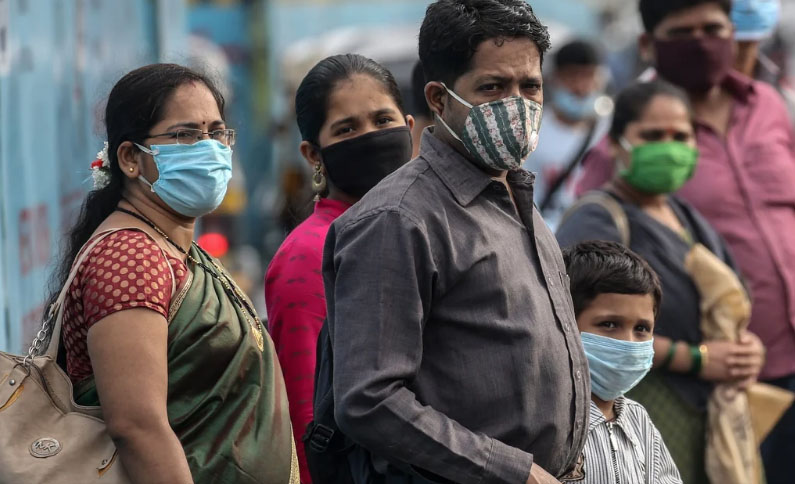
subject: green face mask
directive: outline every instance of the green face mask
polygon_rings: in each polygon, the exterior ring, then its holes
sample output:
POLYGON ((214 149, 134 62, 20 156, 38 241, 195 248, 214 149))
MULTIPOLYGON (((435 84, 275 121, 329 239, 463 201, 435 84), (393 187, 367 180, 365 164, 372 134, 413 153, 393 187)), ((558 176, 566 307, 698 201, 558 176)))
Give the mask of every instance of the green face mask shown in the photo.
POLYGON ((630 152, 632 161, 630 167, 621 170, 619 174, 625 181, 635 188, 643 192, 653 194, 662 194, 675 192, 680 188, 693 176, 698 158, 698 150, 680 142, 653 142, 633 147, 626 139, 622 138, 620 142, 623 148, 630 152))

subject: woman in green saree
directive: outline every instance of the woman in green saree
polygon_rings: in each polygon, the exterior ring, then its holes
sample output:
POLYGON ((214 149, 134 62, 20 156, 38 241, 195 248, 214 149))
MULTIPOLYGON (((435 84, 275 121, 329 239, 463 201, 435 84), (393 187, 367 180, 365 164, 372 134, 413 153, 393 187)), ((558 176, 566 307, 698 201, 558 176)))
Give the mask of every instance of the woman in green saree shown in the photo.
POLYGON ((231 173, 231 154, 235 133, 226 127, 223 116, 224 99, 209 79, 180 65, 156 64, 136 69, 123 77, 110 92, 105 114, 108 142, 92 166, 95 188, 86 199, 78 221, 71 231, 57 277, 62 284, 81 249, 90 251, 72 284, 64 306, 62 339, 65 368, 75 387, 75 400, 82 405, 100 405, 109 433, 116 444, 120 463, 135 483, 298 483, 298 474, 283 377, 272 344, 247 297, 240 291, 219 263, 192 242, 196 218, 215 209, 223 198, 231 173))

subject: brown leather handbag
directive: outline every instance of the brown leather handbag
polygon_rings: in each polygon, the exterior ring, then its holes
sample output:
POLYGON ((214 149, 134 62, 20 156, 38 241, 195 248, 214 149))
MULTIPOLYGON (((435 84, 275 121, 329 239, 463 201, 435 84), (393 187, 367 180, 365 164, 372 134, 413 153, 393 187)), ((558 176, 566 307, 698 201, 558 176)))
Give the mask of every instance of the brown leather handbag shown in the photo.
POLYGON ((84 249, 76 262, 57 300, 50 308, 41 329, 32 343, 26 357, 0 352, 0 483, 49 484, 62 483, 66 484, 79 483, 125 484, 131 482, 119 460, 115 446, 108 434, 99 407, 88 407, 75 404, 71 381, 56 362, 59 346, 63 315, 63 303, 79 266, 95 245, 105 237, 106 233, 92 240, 84 249), (46 351, 40 354, 47 342, 46 351))

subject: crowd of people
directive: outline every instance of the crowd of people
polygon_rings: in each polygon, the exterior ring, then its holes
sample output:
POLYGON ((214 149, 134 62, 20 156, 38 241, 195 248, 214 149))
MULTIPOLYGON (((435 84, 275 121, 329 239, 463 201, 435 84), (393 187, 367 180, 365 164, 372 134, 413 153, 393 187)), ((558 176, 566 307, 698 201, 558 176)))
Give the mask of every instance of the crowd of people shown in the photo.
POLYGON ((297 148, 310 167, 315 211, 289 234, 268 267, 264 286, 268 318, 261 318, 225 268, 193 241, 196 219, 219 207, 231 177, 235 131, 226 127, 223 96, 209 77, 175 64, 155 64, 136 69, 119 80, 109 95, 105 116, 108 144, 92 167, 95 183, 68 238, 57 276, 66 287, 60 362, 74 386, 74 401, 82 406, 99 406, 126 475, 135 483, 469 483, 778 484, 792 482, 788 466, 795 452, 795 266, 795 132, 785 103, 774 86, 753 78, 760 38, 774 30, 778 1, 761 0, 639 0, 641 55, 651 68, 612 100, 605 95, 608 79, 598 47, 583 39, 552 47, 547 29, 525 0, 436 0, 428 6, 419 34, 413 98, 404 103, 393 74, 373 60, 348 52, 322 59, 304 76, 294 100, 301 141, 297 148), (553 70, 545 79, 541 68, 551 51, 553 70))

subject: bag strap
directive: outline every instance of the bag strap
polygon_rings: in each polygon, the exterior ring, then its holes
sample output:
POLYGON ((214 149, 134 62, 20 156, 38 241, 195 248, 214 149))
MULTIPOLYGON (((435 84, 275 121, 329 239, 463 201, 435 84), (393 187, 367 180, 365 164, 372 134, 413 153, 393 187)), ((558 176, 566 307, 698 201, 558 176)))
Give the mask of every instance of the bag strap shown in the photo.
POLYGON ((547 210, 554 199, 555 196, 571 176, 585 155, 591 145, 592 139, 599 122, 598 118, 591 121, 586 135, 576 153, 565 166, 564 170, 555 180, 548 190, 538 207, 539 211, 543 212, 547 210))
POLYGON ((615 226, 618 231, 621 243, 626 247, 630 247, 630 228, 628 219, 626 213, 620 203, 607 193, 600 191, 593 191, 584 195, 573 205, 566 211, 562 217, 560 224, 562 226, 565 221, 577 210, 587 205, 598 205, 608 212, 615 226))
MULTIPOLYGON (((94 235, 93 239, 84 245, 74 262, 69 275, 56 300, 49 308, 41 328, 29 347, 25 362, 32 361, 33 357, 38 355, 41 346, 46 340, 51 332, 45 355, 50 357, 53 361, 57 361, 58 352, 60 344, 60 336, 64 314, 63 306, 72 284, 80 268, 92 251, 100 242, 113 233, 123 230, 131 230, 140 231, 151 237, 148 233, 136 227, 117 227, 104 230, 94 235)), ((172 299, 176 289, 176 276, 171 265, 167 264, 172 275, 172 299)), ((167 257, 165 251, 158 245, 165 258, 167 257)))
POLYGON ((95 246, 107 236, 116 230, 101 231, 93 240, 84 245, 73 264, 70 272, 55 302, 50 305, 48 309, 41 328, 32 342, 23 363, 27 365, 31 363, 34 357, 39 355, 39 351, 42 344, 46 341, 49 335, 49 342, 46 350, 45 355, 51 357, 54 362, 57 358, 63 314, 63 304, 73 281, 77 274, 80 267, 95 246))

